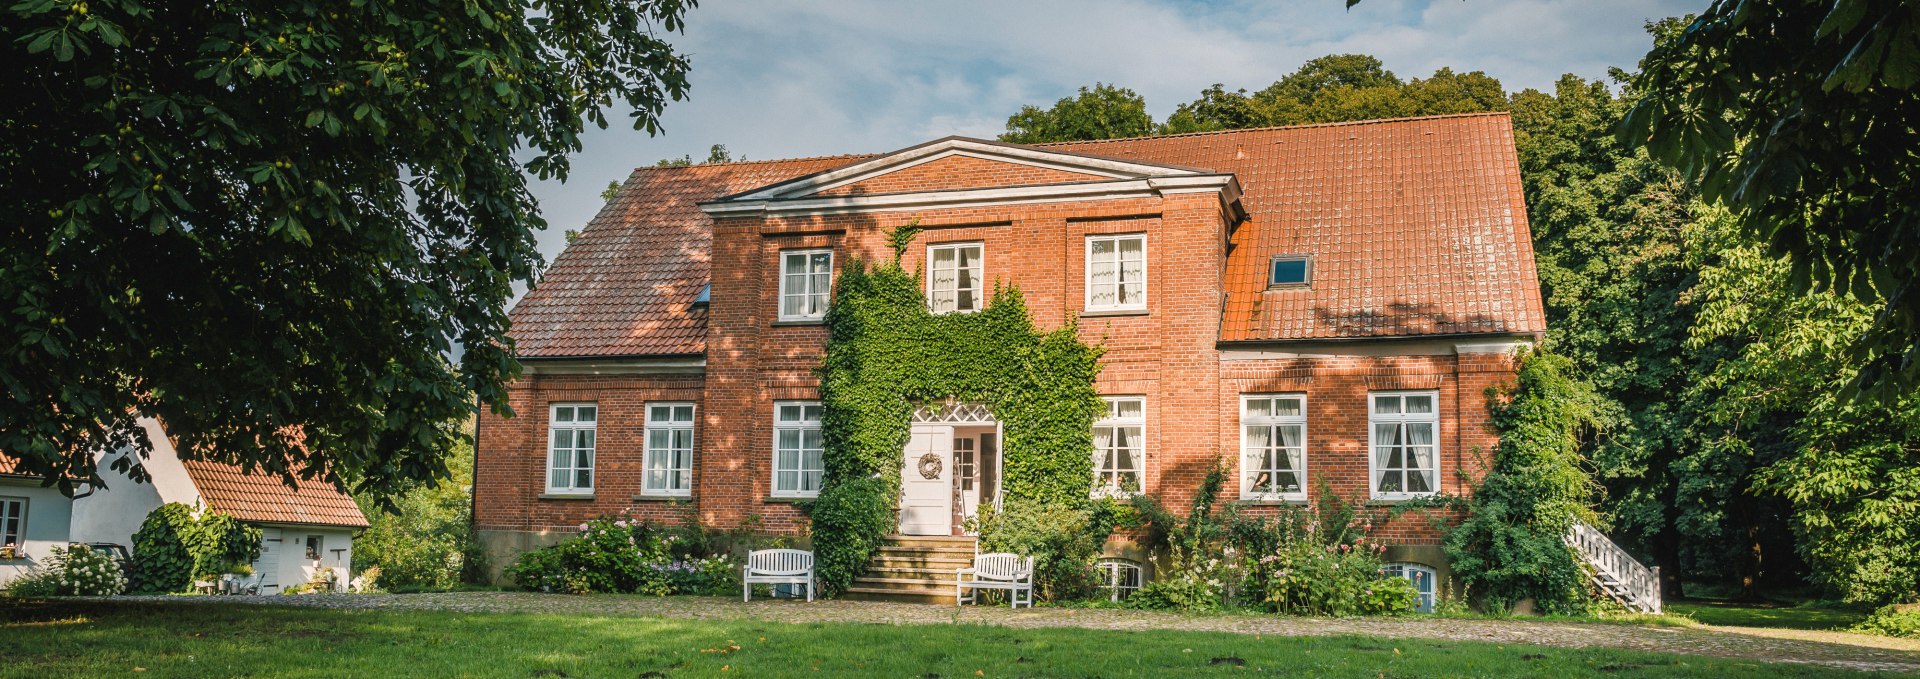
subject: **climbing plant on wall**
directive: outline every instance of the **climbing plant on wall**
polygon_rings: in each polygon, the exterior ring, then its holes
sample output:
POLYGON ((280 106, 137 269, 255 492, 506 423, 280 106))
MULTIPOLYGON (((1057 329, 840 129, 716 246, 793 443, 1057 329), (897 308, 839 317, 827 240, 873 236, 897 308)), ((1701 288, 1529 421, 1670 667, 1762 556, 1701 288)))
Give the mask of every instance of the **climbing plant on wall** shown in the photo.
POLYGON ((1077 507, 1086 503, 1092 486, 1091 423, 1104 408, 1093 387, 1102 350, 1080 341, 1073 325, 1044 333, 1035 327, 1019 290, 999 286, 987 307, 977 313, 930 314, 919 275, 902 268, 899 256, 917 228, 909 226, 893 233, 895 259, 875 266, 855 259, 842 271, 826 320, 829 332, 826 355, 820 370, 825 472, 822 491, 810 510, 817 572, 824 590, 837 593, 859 573, 883 537, 894 530, 902 461, 915 407, 976 402, 990 407, 1003 430, 1003 487, 1006 498, 1043 500, 1077 507))

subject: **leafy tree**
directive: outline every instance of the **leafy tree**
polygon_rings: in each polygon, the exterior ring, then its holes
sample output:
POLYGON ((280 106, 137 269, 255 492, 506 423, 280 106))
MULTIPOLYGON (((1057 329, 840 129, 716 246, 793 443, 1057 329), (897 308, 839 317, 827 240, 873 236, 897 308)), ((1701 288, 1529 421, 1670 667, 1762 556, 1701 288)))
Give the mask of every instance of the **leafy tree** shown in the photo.
MULTIPOLYGON (((717 163, 741 161, 747 160, 743 157, 735 159, 724 144, 714 144, 710 149, 708 157, 703 163, 717 163)), ((695 162, 690 154, 677 159, 671 158, 661 159, 655 163, 655 167, 681 167, 694 165, 695 162)), ((619 184, 615 183, 602 196, 611 201, 613 192, 617 190, 619 184)))
POLYGON ((1801 294, 1833 289, 1878 309, 1872 324, 1854 338, 1856 387, 1894 402, 1920 381, 1920 201, 1920 111, 1920 6, 1901 0, 1779 0, 1772 2, 1717 0, 1672 40, 1659 42, 1643 61, 1635 85, 1642 95, 1622 127, 1623 138, 1678 168, 1699 185, 1702 197, 1729 210, 1747 235, 1792 262, 1786 283, 1801 294))
MULTIPOLYGON (((0 108, 0 201, 10 216, 0 232, 0 360, 0 448, 70 492, 76 479, 94 481, 97 450, 149 447, 137 416, 161 417, 185 456, 235 462, 274 473, 346 478, 365 491, 392 491, 408 480, 445 477, 444 455, 461 437, 456 426, 482 404, 505 409, 505 382, 516 374, 505 309, 515 283, 529 281, 541 265, 532 234, 544 226, 524 175, 565 178, 586 121, 605 127, 607 108, 630 107, 635 128, 656 133, 664 104, 686 93, 688 62, 660 36, 678 30, 691 0, 523 3, 483 0, 452 5, 243 0, 213 4, 145 4, 132 0, 24 0, 9 5, 0 24, 1 84, 10 94, 0 108), (457 368, 444 359, 456 343, 465 348, 457 368)), ((139 456, 120 456, 112 464, 142 478, 139 456)))
POLYGON ((471 528, 473 454, 471 444, 463 442, 446 453, 445 463, 450 471, 449 478, 414 483, 394 500, 391 508, 381 508, 380 498, 363 492, 355 497, 371 526, 354 538, 354 570, 380 567, 379 586, 393 590, 444 590, 480 575, 483 556, 471 528))
POLYGON ((999 136, 1002 141, 1027 144, 1069 140, 1109 139, 1149 135, 1154 132, 1153 122, 1145 107, 1145 99, 1132 90, 1097 82, 1093 88, 1081 87, 1077 96, 1059 99, 1050 110, 1027 105, 1007 120, 1007 131, 999 136))
POLYGON ((1784 441, 1784 450, 1762 457, 1750 493, 1784 498, 1792 505, 1792 526, 1813 580, 1855 603, 1893 603, 1920 599, 1920 488, 1920 468, 1911 463, 1920 453, 1920 394, 1908 389, 1889 399, 1857 401, 1845 396, 1861 359, 1851 348, 1862 335, 1872 332, 1883 310, 1835 290, 1803 295, 1789 284, 1794 265, 1748 240, 1731 217, 1705 220, 1696 237, 1713 245, 1715 260, 1702 268, 1700 285, 1692 292, 1701 307, 1689 341, 1694 346, 1731 340, 1740 343, 1695 389, 1713 394, 1710 420, 1726 428, 1713 445, 1738 452, 1784 441))

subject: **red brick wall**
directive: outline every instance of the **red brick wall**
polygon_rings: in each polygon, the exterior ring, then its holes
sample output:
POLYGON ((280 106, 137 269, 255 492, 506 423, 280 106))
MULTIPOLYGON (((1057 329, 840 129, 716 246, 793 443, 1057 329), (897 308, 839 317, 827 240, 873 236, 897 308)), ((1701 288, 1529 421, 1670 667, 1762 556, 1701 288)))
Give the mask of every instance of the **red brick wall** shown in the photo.
MULTIPOLYGON (((629 509, 649 518, 674 521, 678 513, 660 502, 633 501, 640 479, 642 404, 649 400, 698 401, 694 503, 702 523, 725 529, 756 518, 767 531, 802 532, 805 519, 792 503, 771 498, 772 401, 817 398, 816 366, 823 352, 824 327, 776 323, 779 252, 788 249, 833 248, 837 273, 856 256, 871 262, 889 256, 886 230, 917 218, 925 229, 903 259, 908 269, 923 267, 927 243, 983 242, 986 278, 1020 286, 1041 328, 1061 327, 1082 312, 1086 235, 1143 232, 1148 240, 1148 314, 1081 318, 1080 335, 1108 348, 1097 387, 1102 394, 1147 396, 1148 489, 1182 509, 1216 460, 1238 465, 1240 393, 1305 392, 1309 406, 1309 477, 1348 497, 1364 497, 1367 468, 1367 391, 1418 388, 1440 391, 1443 489, 1462 493, 1459 470, 1478 478, 1481 452, 1490 452, 1495 438, 1487 429, 1484 389, 1513 375, 1506 357, 1452 354, 1224 360, 1219 349, 1224 220, 1216 195, 1198 193, 1064 203, 806 217, 745 217, 717 220, 714 229, 706 374, 698 376, 603 377, 535 375, 512 388, 516 419, 482 417, 475 522, 484 529, 537 530, 575 525, 591 516, 629 509), (593 501, 543 500, 546 408, 551 401, 588 400, 601 403, 598 490, 593 501)), ((1382 530, 1391 541, 1431 543, 1436 535, 1420 517, 1405 517, 1382 530)), ((984 181, 959 158, 921 173, 955 186, 984 181)), ((1238 498, 1238 479, 1230 480, 1228 496, 1238 498)))
POLYGON ((1114 178, 964 156, 949 156, 850 184, 814 193, 823 196, 891 193, 988 187, 1032 185, 1110 180, 1114 178))

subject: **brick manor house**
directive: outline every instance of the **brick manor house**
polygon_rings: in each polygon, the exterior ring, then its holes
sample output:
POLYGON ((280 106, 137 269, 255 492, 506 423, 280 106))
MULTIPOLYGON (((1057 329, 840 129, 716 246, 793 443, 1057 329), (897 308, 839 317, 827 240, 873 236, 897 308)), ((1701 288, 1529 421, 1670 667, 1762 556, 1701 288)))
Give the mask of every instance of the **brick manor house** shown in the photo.
MULTIPOLYGON (((1224 494, 1257 507, 1309 502, 1322 484, 1343 497, 1381 503, 1469 490, 1498 439, 1489 427, 1486 388, 1513 379, 1515 350, 1536 341, 1545 327, 1510 120, 1498 112, 1027 146, 950 136, 891 153, 637 169, 512 312, 512 332, 525 372, 509 393, 515 418, 485 413, 478 423, 474 522, 497 570, 521 551, 562 539, 589 517, 627 511, 653 521, 697 520, 719 529, 755 522, 759 530, 805 536, 804 502, 819 492, 822 472, 817 376, 835 277, 849 261, 889 259, 888 230, 915 219, 923 228, 903 261, 922 273, 933 312, 964 313, 980 308, 997 283, 1018 286, 1043 330, 1078 320, 1080 336, 1107 349, 1096 386, 1110 410, 1095 426, 1096 494, 1149 493, 1182 510, 1212 466, 1223 461, 1234 476, 1224 494)), ((990 410, 964 405, 920 411, 904 456, 900 535, 964 537, 964 518, 999 498, 999 430, 990 410)), ((1404 515, 1376 534, 1395 544, 1388 558, 1444 577, 1445 565, 1430 521, 1404 515)), ((1110 555, 1139 561, 1120 546, 1110 555)))

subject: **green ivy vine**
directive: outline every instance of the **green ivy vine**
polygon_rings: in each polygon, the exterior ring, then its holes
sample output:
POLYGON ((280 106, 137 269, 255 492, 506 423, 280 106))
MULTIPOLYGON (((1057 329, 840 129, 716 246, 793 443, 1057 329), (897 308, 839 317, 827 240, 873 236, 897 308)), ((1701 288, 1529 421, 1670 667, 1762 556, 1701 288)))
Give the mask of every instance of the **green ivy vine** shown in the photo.
POLYGON ((842 270, 826 321, 830 337, 820 372, 825 473, 821 493, 810 507, 816 571, 824 591, 835 594, 859 575, 884 536, 894 531, 902 460, 916 406, 977 402, 989 406, 1002 427, 1003 491, 1009 500, 1037 500, 1078 508, 1087 504, 1093 481, 1091 423, 1105 409, 1093 386, 1103 349, 1080 341, 1075 324, 1045 333, 1035 327, 1021 292, 1010 286, 997 286, 988 306, 979 312, 935 315, 929 311, 920 276, 901 267, 899 255, 919 227, 912 224, 890 233, 895 260, 874 266, 857 259, 842 270))

